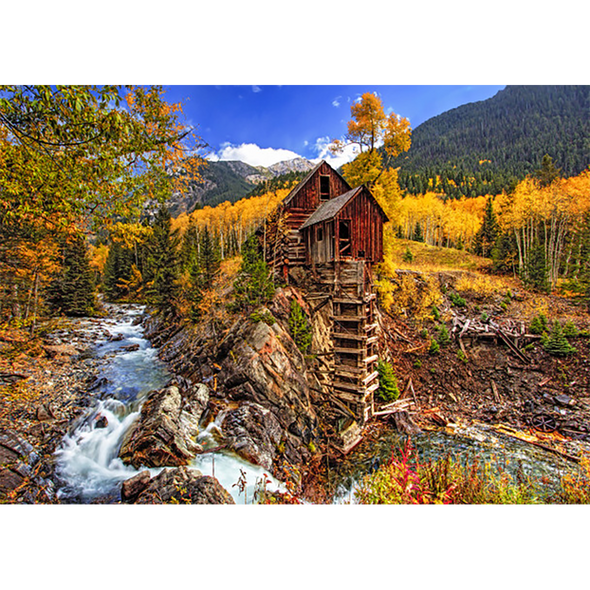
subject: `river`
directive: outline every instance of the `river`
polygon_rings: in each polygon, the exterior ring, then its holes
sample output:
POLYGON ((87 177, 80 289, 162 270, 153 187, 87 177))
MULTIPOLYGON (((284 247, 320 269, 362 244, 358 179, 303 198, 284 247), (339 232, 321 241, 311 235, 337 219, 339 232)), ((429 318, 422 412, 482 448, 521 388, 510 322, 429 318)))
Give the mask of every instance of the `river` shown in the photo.
MULTIPOLYGON (((58 495, 63 503, 113 503, 119 501, 121 483, 139 472, 132 467, 122 463, 118 453, 125 435, 139 415, 142 404, 149 392, 163 387, 172 376, 165 365, 158 357, 157 351, 144 336, 141 320, 145 307, 136 305, 108 305, 109 318, 83 320, 82 327, 96 337, 96 345, 91 353, 99 362, 98 385, 93 392, 95 402, 64 439, 56 454, 56 470, 60 483, 58 495), (98 427, 96 419, 106 417, 106 427, 98 427)), ((515 477, 543 478, 548 494, 558 486, 561 476, 575 468, 571 464, 557 456, 479 426, 467 428, 456 428, 454 432, 431 432, 412 437, 412 441, 422 461, 437 459, 449 453, 466 460, 475 457, 488 462, 492 460, 515 477)), ((213 475, 239 504, 252 503, 256 484, 266 474, 264 469, 246 462, 232 453, 222 451, 199 455, 189 466, 206 475, 213 475), (245 477, 247 485, 241 492, 237 482, 245 477)), ((405 437, 391 432, 372 445, 369 451, 358 450, 350 454, 337 473, 330 474, 336 490, 335 503, 355 503, 354 492, 363 476, 388 460, 393 449, 403 447, 405 437)), ((213 422, 198 435, 197 442, 206 447, 217 446, 212 433, 219 425, 213 422)), ((270 491, 281 488, 280 483, 271 477, 270 491)), ((162 467, 149 470, 155 476, 162 467)))
MULTIPOLYGON (((162 388, 172 377, 164 363, 158 357, 157 351, 144 336, 141 320, 145 307, 137 305, 108 305, 109 318, 83 320, 81 327, 96 336, 96 344, 91 354, 99 360, 97 384, 93 392, 96 401, 65 437, 56 453, 56 473, 60 482, 58 493, 61 503, 112 503, 120 501, 120 484, 140 471, 124 464, 117 456, 125 435, 139 415, 142 403, 150 391, 162 388), (101 417, 106 418, 106 426, 99 427, 101 417)), ((200 470, 203 475, 214 475, 238 504, 251 503, 257 482, 265 475, 265 469, 249 463, 230 453, 222 451, 199 455, 188 467, 200 470), (242 492, 237 485, 239 479, 245 477, 247 484, 242 492)), ((213 423, 198 435, 197 442, 206 447, 213 444, 212 430, 217 426, 213 423)), ((271 483, 266 487, 269 491, 279 489, 280 483, 269 477, 271 483)), ((154 468, 149 470, 154 476, 164 468, 154 468)))

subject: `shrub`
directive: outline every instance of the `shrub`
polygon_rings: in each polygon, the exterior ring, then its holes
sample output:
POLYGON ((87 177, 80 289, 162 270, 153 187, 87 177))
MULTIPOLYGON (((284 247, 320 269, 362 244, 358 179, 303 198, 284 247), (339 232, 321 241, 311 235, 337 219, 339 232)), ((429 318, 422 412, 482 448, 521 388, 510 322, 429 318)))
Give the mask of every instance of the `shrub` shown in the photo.
POLYGON ((428 351, 430 355, 434 355, 438 353, 440 349, 440 347, 437 341, 433 339, 431 342, 430 346, 428 351))
POLYGON ((393 451, 390 461, 373 473, 364 477, 356 493, 356 498, 360 504, 532 504, 540 502, 536 487, 527 479, 516 481, 494 460, 480 461, 477 457, 464 462, 447 455, 437 460, 421 463, 410 439, 401 450, 393 451))
POLYGON ((557 499, 562 503, 571 504, 590 504, 590 457, 586 456, 582 456, 580 462, 580 471, 576 474, 571 474, 563 476, 561 480, 561 489, 557 499))
POLYGON ((387 362, 380 359, 377 364, 377 370, 379 374, 379 388, 377 392, 379 396, 383 401, 388 402, 395 401, 400 395, 397 378, 390 363, 387 362))
POLYGON ((576 352, 576 349, 570 345, 566 337, 564 336, 562 328, 558 321, 554 321, 552 329, 543 345, 544 349, 552 355, 555 356, 566 356, 576 352))
POLYGON ((437 343, 441 346, 446 346, 450 341, 450 336, 447 328, 445 324, 439 324, 436 328, 438 333, 436 337, 437 343))
POLYGON ((576 327, 571 320, 568 320, 563 327, 563 335, 567 337, 576 337, 579 335, 579 331, 576 327))
POLYGON ((402 260, 405 262, 410 263, 414 260, 414 256, 410 250, 408 246, 406 249, 403 255, 402 256, 402 260))
POLYGON ((465 307, 466 305, 466 300, 455 292, 449 292, 448 296, 454 306, 459 307, 465 307))
POLYGON ((288 319, 288 323, 293 340, 302 353, 306 353, 311 344, 312 336, 308 320, 303 310, 297 301, 294 298, 291 302, 290 314, 288 319))
POLYGON ((543 313, 539 313, 536 317, 534 317, 530 324, 529 329, 530 333, 533 334, 540 335, 544 333, 547 329, 548 322, 546 317, 543 313))

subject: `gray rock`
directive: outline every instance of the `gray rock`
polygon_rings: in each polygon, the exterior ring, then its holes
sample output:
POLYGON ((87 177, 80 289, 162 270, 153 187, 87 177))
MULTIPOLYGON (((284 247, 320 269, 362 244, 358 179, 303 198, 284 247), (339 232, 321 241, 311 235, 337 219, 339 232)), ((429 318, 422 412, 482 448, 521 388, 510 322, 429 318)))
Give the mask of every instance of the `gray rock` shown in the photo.
POLYGON ((171 469, 165 469, 152 479, 146 480, 149 475, 147 471, 141 473, 126 482, 125 499, 122 492, 122 498, 125 503, 146 504, 166 504, 170 503, 191 504, 235 504, 232 496, 221 486, 216 478, 209 476, 204 476, 197 470, 189 469, 183 466, 171 469))
POLYGON ((271 411, 257 404, 246 402, 238 408, 227 413, 223 419, 221 426, 228 447, 248 461, 261 466, 267 469, 271 469, 282 435, 282 430, 279 422, 271 411))
POLYGON ((123 442, 119 455, 123 462, 138 468, 142 466, 153 467, 186 465, 202 449, 194 440, 199 432, 199 420, 208 403, 208 389, 203 384, 181 389, 174 384, 157 391, 151 392, 142 407, 140 417, 127 435, 123 442))

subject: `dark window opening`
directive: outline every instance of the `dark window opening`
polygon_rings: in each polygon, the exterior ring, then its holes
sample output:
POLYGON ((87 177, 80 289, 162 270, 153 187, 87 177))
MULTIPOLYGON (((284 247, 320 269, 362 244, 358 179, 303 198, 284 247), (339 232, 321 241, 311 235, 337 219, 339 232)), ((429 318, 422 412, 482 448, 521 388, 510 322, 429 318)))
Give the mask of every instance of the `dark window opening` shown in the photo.
POLYGON ((358 253, 358 257, 359 259, 363 259, 365 256, 365 251, 363 250, 359 250, 358 253))
POLYGON ((323 235, 323 228, 321 227, 317 227, 316 230, 316 239, 318 242, 323 241, 324 236, 323 235))
POLYGON ((352 256, 351 247, 351 241, 350 220, 341 220, 339 223, 339 250, 340 256, 352 256))
POLYGON ((326 175, 320 175, 320 199, 324 200, 328 200, 330 197, 330 177, 326 175))

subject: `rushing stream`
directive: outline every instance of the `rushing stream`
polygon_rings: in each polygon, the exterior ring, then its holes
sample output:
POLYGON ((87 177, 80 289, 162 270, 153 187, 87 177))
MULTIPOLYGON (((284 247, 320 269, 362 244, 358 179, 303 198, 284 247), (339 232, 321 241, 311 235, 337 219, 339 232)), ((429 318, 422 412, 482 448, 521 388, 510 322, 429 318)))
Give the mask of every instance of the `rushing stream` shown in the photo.
MULTIPOLYGON (((85 328, 97 336, 97 343, 93 354, 102 361, 95 392, 97 403, 64 439, 57 453, 57 474, 63 484, 58 493, 62 502, 79 503, 101 502, 105 503, 119 501, 121 482, 137 474, 138 470, 124 464, 117 456, 125 434, 139 415, 142 404, 149 392, 163 387, 171 377, 164 363, 158 359, 157 352, 143 336, 143 328, 139 321, 144 308, 139 305, 109 306, 114 317, 92 322, 85 328), (102 417, 106 418, 105 427, 99 427, 96 420, 102 417)), ((264 476, 264 470, 228 453, 216 452, 199 456, 188 466, 208 475, 214 475, 237 503, 252 502, 256 482, 264 476), (247 485, 244 493, 235 485, 244 472, 247 485)), ((212 442, 213 423, 199 434, 198 442, 205 447, 212 442)), ((280 485, 270 477, 269 490, 277 489, 280 485)), ((154 468, 149 471, 155 476, 163 468, 154 468)))
MULTIPOLYGON (((119 501, 121 483, 139 472, 123 463, 117 456, 125 434, 139 415, 142 403, 150 391, 162 388, 172 376, 144 335, 140 319, 145 308, 139 306, 110 306, 111 317, 99 320, 88 320, 83 327, 97 340, 93 354, 101 367, 94 392, 96 403, 64 439, 57 453, 57 474, 62 484, 58 492, 61 502, 80 503, 109 503, 119 501), (97 418, 106 417, 101 428, 97 418)), ((515 477, 543 478, 548 493, 557 486, 562 475, 572 469, 572 464, 557 456, 491 431, 479 428, 463 429, 457 428, 454 433, 435 432, 412 436, 412 442, 422 461, 435 460, 448 453, 466 459, 477 457, 482 462, 494 462, 515 477)), ((214 475, 237 503, 252 502, 256 484, 265 474, 264 469, 246 462, 235 455, 221 451, 199 455, 189 466, 206 475, 214 475), (238 481, 245 478, 247 484, 245 492, 238 487, 238 481)), ((354 492, 364 474, 372 471, 391 458, 392 449, 403 447, 405 438, 393 432, 374 443, 369 452, 352 452, 338 472, 330 475, 337 490, 335 503, 355 503, 354 492)), ((218 446, 211 433, 220 426, 214 421, 198 435, 197 440, 204 448, 218 446)), ((272 490, 280 489, 280 483, 269 477, 271 483, 267 489, 272 490)), ((161 467, 149 470, 154 475, 160 472, 161 467)))

